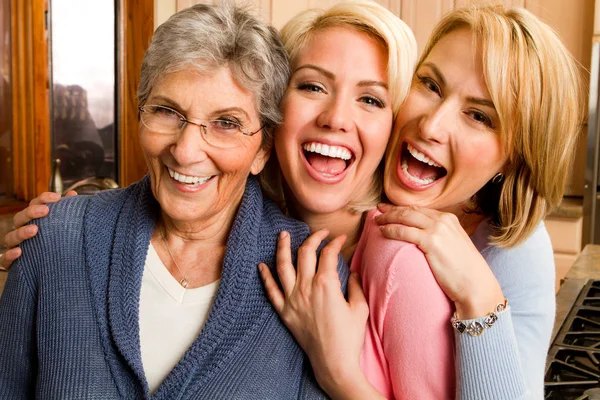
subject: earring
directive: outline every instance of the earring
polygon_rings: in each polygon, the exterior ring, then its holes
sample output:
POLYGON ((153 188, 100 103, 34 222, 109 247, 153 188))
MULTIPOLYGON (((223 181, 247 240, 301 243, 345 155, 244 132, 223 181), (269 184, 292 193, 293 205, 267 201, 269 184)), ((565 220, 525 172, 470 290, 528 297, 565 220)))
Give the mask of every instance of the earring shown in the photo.
POLYGON ((504 175, 502 173, 498 172, 491 180, 492 183, 497 184, 501 183, 504 179, 504 175))

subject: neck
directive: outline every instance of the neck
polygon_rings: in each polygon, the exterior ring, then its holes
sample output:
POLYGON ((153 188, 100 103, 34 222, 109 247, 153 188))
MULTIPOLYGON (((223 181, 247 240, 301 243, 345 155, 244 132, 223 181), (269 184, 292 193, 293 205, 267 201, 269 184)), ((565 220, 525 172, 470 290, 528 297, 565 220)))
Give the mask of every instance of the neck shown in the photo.
POLYGON ((461 204, 445 209, 439 211, 449 212, 455 214, 460 222, 461 226, 469 236, 472 236, 475 232, 480 223, 484 221, 487 217, 487 216, 473 212, 465 212, 465 210, 470 208, 470 204, 466 203, 461 203, 461 204))
POLYGON ((181 282, 184 277, 188 283, 187 288, 201 287, 220 279, 227 240, 234 217, 224 219, 217 217, 213 220, 194 224, 174 220, 162 212, 152 238, 153 245, 163 263, 174 278, 181 282))
POLYGON ((329 232, 328 239, 330 240, 344 234, 348 237, 341 251, 342 256, 347 263, 349 263, 354 252, 362 231, 364 217, 365 213, 357 213, 343 209, 328 213, 316 213, 305 209, 296 204, 288 204, 292 216, 306 223, 310 228, 312 232, 326 228, 329 232))

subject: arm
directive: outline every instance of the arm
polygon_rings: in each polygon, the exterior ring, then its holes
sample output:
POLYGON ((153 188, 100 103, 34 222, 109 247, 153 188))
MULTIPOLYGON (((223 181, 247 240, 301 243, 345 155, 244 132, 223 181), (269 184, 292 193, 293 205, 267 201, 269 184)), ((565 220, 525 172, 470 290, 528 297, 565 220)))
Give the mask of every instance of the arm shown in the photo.
POLYGON ((36 363, 35 317, 36 311, 35 297, 30 283, 23 274, 24 263, 16 263, 15 267, 9 273, 0 302, 0 398, 11 399, 20 399, 33 398, 35 393, 36 363))
MULTIPOLYGON (((15 214, 13 221, 14 228, 4 236, 3 244, 9 249, 4 254, 0 255, 0 270, 8 270, 13 262, 21 256, 22 252, 18 245, 24 241, 33 237, 38 233, 38 229, 35 224, 27 225, 32 220, 44 217, 48 214, 49 208, 44 204, 58 202, 61 198, 60 194, 49 192, 44 192, 30 202, 29 206, 23 210, 15 214)), ((67 197, 77 195, 76 191, 70 191, 64 196, 67 197)))
MULTIPOLYGON (((519 329, 527 330, 543 321, 533 318, 526 322, 513 322, 514 306, 528 303, 535 292, 525 295, 530 299, 526 300, 514 296, 515 281, 521 281, 532 287, 538 285, 538 281, 525 277, 515 279, 515 273, 522 273, 530 268, 529 264, 505 266, 512 269, 505 275, 511 279, 501 284, 496 277, 498 270, 491 268, 461 226, 457 218, 450 214, 414 207, 395 207, 385 206, 380 209, 385 213, 376 219, 385 237, 413 242, 425 253, 433 273, 444 292, 452 299, 460 319, 469 322, 476 319, 480 321, 506 296, 509 301, 509 309, 501 314, 497 323, 477 338, 455 332, 457 367, 457 399, 497 398, 510 399, 524 399, 539 386, 543 391, 543 378, 533 384, 525 378, 526 355, 520 351, 520 346, 529 347, 531 343, 518 333, 519 329)), ((534 362, 537 369, 543 369, 548 344, 541 339, 541 352, 534 362)), ((544 323, 542 330, 547 330, 548 323, 544 323)), ((532 313, 526 313, 531 319, 532 313)))
MULTIPOLYGON (((394 257, 385 260, 390 264, 386 287, 375 281, 369 291, 369 302, 371 313, 371 324, 375 326, 389 370, 389 378, 395 399, 450 399, 455 397, 454 338, 452 328, 449 322, 452 311, 452 304, 440 288, 427 264, 426 258, 419 249, 411 245, 406 245, 395 251, 394 257)), ((385 253, 385 245, 377 243, 376 249, 379 254, 385 253)), ((368 368, 368 352, 363 352, 363 362, 367 362, 363 367, 368 368)), ((384 269, 385 265, 375 264, 378 269, 384 269)))
POLYGON ((263 264, 258 266, 269 298, 284 322, 308 356, 320 386, 334 399, 379 399, 383 398, 368 382, 360 369, 359 357, 364 338, 365 324, 368 314, 367 306, 356 275, 351 274, 348 285, 349 299, 346 301, 340 288, 340 283, 337 273, 337 267, 341 259, 339 253, 345 237, 338 237, 323 248, 318 259, 319 267, 316 271, 318 245, 327 237, 327 231, 319 231, 310 236, 298 251, 298 272, 291 263, 290 242, 288 233, 283 231, 278 242, 277 261, 277 270, 283 291, 279 288, 267 266, 263 264))

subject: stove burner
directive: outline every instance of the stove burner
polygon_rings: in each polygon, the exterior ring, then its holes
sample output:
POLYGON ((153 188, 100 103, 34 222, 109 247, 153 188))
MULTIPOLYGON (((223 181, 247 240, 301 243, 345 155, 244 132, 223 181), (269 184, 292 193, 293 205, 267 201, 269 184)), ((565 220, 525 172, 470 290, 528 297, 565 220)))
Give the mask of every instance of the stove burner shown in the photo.
POLYGON ((589 281, 582 290, 554 341, 549 352, 545 378, 546 400, 600 400, 600 281, 589 281))

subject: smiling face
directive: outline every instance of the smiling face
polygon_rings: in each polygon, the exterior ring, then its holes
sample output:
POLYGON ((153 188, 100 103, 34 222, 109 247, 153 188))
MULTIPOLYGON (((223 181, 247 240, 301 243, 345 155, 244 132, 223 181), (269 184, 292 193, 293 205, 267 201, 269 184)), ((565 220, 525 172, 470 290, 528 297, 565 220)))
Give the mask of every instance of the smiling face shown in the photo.
MULTIPOLYGON (((153 194, 160 204, 164 215, 176 221, 190 224, 232 219, 240 202, 248 175, 260 172, 268 156, 268 151, 261 149, 261 132, 251 136, 241 136, 236 147, 224 149, 212 146, 205 141, 198 126, 188 124, 180 133, 171 135, 152 131, 140 123, 141 146, 149 168, 153 194)), ((235 121, 242 125, 245 131, 256 131, 261 127, 254 96, 236 83, 229 68, 224 67, 202 74, 192 67, 187 68, 164 76, 153 88, 147 101, 147 105, 160 105, 170 107, 194 122, 204 123, 209 120, 221 119, 235 121)))
POLYGON ((473 195, 477 192, 498 172, 502 172, 507 159, 501 143, 499 118, 490 97, 484 80, 481 50, 473 47, 471 30, 459 29, 446 35, 437 43, 417 70, 411 90, 397 117, 391 141, 386 155, 384 189, 391 202, 398 205, 416 205, 459 213, 473 195))
POLYGON ((364 200, 372 188, 373 175, 382 158, 392 125, 392 113, 387 84, 387 54, 385 46, 372 37, 352 28, 333 27, 320 30, 314 34, 292 63, 292 76, 281 106, 285 121, 275 134, 275 147, 285 180, 293 197, 290 204, 300 213, 330 213, 347 208, 350 203, 364 200))

